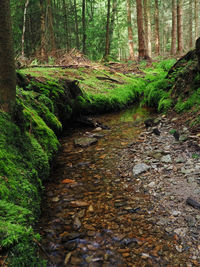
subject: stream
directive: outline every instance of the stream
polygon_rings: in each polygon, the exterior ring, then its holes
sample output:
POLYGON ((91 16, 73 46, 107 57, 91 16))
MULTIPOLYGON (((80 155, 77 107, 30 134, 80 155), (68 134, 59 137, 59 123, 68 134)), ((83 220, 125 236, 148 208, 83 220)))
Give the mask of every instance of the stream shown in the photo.
POLYGON ((42 249, 42 255, 48 262, 47 266, 75 266, 104 267, 115 266, 119 267, 126 266, 187 266, 182 263, 181 255, 171 245, 176 242, 176 237, 168 235, 151 221, 151 210, 153 209, 150 197, 145 191, 138 190, 137 181, 133 178, 130 169, 125 173, 121 171, 120 166, 124 148, 130 146, 137 138, 144 126, 143 122, 149 115, 149 111, 143 108, 132 108, 122 112, 100 116, 95 118, 110 129, 96 131, 90 128, 71 128, 66 131, 60 141, 61 149, 55 160, 53 169, 49 180, 45 187, 45 195, 43 200, 42 217, 38 225, 39 231, 42 237, 41 245, 42 249), (89 135, 90 132, 99 137, 98 142, 85 148, 74 146, 74 139, 89 135))

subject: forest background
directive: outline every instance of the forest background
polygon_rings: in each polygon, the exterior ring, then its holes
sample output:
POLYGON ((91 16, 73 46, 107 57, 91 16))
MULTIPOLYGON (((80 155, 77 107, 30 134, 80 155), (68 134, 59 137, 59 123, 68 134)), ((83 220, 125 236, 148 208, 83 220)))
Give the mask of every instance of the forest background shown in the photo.
POLYGON ((68 52, 75 48, 85 54, 92 60, 100 60, 103 58, 109 60, 133 60, 139 58, 159 57, 180 56, 185 52, 193 48, 195 41, 199 35, 199 0, 171 0, 167 1, 159 0, 65 0, 23 0, 21 1, 11 0, 11 11, 13 26, 14 44, 15 54, 20 58, 36 58, 46 62, 52 61, 54 57, 62 55, 63 51, 68 52))

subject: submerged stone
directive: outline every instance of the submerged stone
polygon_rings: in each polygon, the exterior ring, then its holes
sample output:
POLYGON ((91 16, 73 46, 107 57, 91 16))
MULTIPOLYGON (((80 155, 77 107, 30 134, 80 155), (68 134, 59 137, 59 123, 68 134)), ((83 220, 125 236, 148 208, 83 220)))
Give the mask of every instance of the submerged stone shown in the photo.
POLYGON ((144 163, 142 163, 135 165, 133 168, 133 175, 136 176, 144 172, 145 172, 150 169, 150 166, 149 166, 144 163))
POLYGON ((97 143, 98 139, 97 141, 97 138, 89 137, 80 137, 82 138, 75 139, 74 142, 75 146, 83 147, 87 147, 93 144, 97 143))

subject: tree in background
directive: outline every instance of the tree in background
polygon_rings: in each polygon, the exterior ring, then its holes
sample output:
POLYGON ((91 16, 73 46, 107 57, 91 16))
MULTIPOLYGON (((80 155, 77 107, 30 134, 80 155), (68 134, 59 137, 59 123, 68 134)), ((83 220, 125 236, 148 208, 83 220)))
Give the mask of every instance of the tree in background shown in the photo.
POLYGON ((110 2, 110 0, 107 0, 107 15, 106 30, 106 36, 105 40, 106 38, 105 45, 105 52, 104 57, 105 59, 109 56, 110 50, 109 52, 110 48, 110 38, 109 40, 110 34, 110 5, 111 7, 110 2))
POLYGON ((138 54, 139 59, 147 59, 148 57, 146 48, 145 43, 144 29, 143 22, 144 21, 143 14, 143 10, 142 1, 140 0, 136 0, 137 14, 137 19, 138 37, 138 54))
POLYGON ((82 51, 84 55, 86 52, 86 22, 85 13, 85 9, 86 5, 85 4, 85 0, 82 0, 82 51))
POLYGON ((180 56, 183 52, 183 17, 182 19, 183 13, 183 1, 181 0, 177 0, 177 31, 178 47, 177 52, 180 56))
POLYGON ((131 13, 131 7, 130 0, 127 0, 127 15, 128 31, 128 43, 129 47, 130 59, 133 60, 134 60, 134 53, 133 38, 132 22, 131 13))
POLYGON ((149 0, 143 0, 144 4, 144 15, 145 31, 145 38, 146 44, 147 54, 150 58, 152 56, 151 45, 151 30, 150 13, 150 4, 149 0))
POLYGON ((3 111, 7 112, 11 111, 12 108, 15 102, 16 94, 16 85, 15 66, 13 50, 12 34, 10 33, 12 32, 11 28, 10 9, 10 1, 6 0, 1 0, 0 3, 0 26, 1 24, 0 33, 0 107, 3 111))
POLYGON ((159 9, 158 0, 155 0, 155 52, 157 56, 160 54, 160 40, 159 25, 159 9))
POLYGON ((195 0, 195 39, 196 41, 199 37, 199 0, 195 0))
POLYGON ((177 51, 176 47, 177 39, 177 13, 176 0, 172 0, 172 24, 171 39, 171 54, 174 55, 175 55, 177 51))

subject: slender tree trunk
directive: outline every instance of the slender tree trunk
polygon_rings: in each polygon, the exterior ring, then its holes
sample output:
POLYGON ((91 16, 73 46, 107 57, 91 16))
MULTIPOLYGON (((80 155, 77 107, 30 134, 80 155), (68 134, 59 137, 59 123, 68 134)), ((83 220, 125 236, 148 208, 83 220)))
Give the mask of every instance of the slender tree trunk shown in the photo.
POLYGON ((128 30, 128 39, 129 51, 130 59, 132 60, 136 59, 134 57, 134 53, 133 38, 132 22, 131 15, 131 7, 130 0, 127 0, 127 14, 128 30))
POLYGON ((76 40, 76 46, 79 51, 80 47, 79 42, 80 44, 79 39, 79 33, 78 35, 79 31, 78 22, 77 11, 77 7, 76 0, 74 0, 74 9, 75 23, 75 28, 76 34, 75 32, 76 40))
POLYGON ((143 20, 143 12, 142 1, 140 0, 136 0, 137 10, 137 20, 138 36, 138 47, 139 59, 143 59, 148 58, 148 56, 146 52, 145 41, 144 35, 143 20))
POLYGON ((149 10, 150 6, 150 4, 149 0, 145 0, 143 1, 144 3, 144 14, 145 30, 145 36, 147 53, 150 58, 151 56, 151 29, 150 14, 149 10))
POLYGON ((41 22, 40 20, 41 26, 41 48, 40 52, 41 58, 42 60, 46 60, 46 51, 45 42, 46 44, 45 39, 45 19, 44 4, 43 0, 40 0, 40 4, 41 18, 40 17, 41 22))
POLYGON ((86 28, 85 13, 85 0, 82 0, 82 33, 83 31, 82 37, 83 35, 82 40, 82 51, 84 55, 86 52, 86 28))
POLYGON ((188 28, 189 32, 189 48, 190 50, 193 46, 193 1, 191 0, 189 0, 189 13, 188 11, 189 15, 189 30, 188 28))
POLYGON ((199 0, 195 0, 195 39, 198 39, 199 37, 199 0))
POLYGON ((155 51, 156 55, 159 55, 160 53, 160 41, 159 26, 159 11, 158 0, 155 0, 155 51))
POLYGON ((110 42, 110 46, 112 41, 113 35, 115 22, 115 18, 117 10, 117 0, 113 0, 112 8, 112 12, 110 26, 110 38, 109 36, 110 42))
POLYGON ((176 0, 172 0, 172 31, 171 36, 172 34, 171 41, 172 39, 171 46, 171 54, 174 55, 175 55, 177 50, 176 51, 177 35, 177 13, 176 0))
POLYGON ((47 0, 47 5, 49 26, 48 28, 49 28, 50 35, 51 51, 54 56, 56 50, 55 39, 54 31, 53 26, 53 21, 52 6, 51 0, 47 0))
POLYGON ((182 11, 182 0, 177 0, 177 29, 178 45, 178 49, 177 51, 180 56, 183 52, 183 28, 182 11))
POLYGON ((10 1, 6 0, 1 0, 0 3, 0 26, 1 24, 0 33, 0 109, 6 112, 7 112, 11 111, 15 103, 16 93, 16 82, 15 67, 13 47, 12 34, 11 24, 10 5, 10 1))
POLYGON ((66 45, 66 49, 68 53, 70 49, 69 38, 69 32, 68 21, 68 17, 67 13, 68 13, 67 11, 66 0, 63 0, 63 4, 64 18, 65 23, 64 24, 65 31, 66 45))
POLYGON ((29 4, 29 0, 26 0, 24 11, 23 25, 22 38, 22 56, 24 59, 24 50, 25 36, 26 24, 26 20, 27 8, 29 4))
POLYGON ((105 49, 105 53, 104 57, 106 58, 109 54, 110 42, 109 38, 110 34, 110 5, 111 7, 110 2, 110 0, 108 0, 107 3, 107 16, 106 31, 106 38, 105 49))

